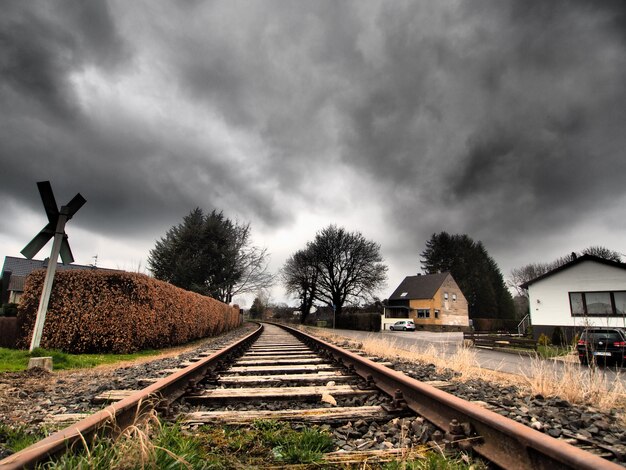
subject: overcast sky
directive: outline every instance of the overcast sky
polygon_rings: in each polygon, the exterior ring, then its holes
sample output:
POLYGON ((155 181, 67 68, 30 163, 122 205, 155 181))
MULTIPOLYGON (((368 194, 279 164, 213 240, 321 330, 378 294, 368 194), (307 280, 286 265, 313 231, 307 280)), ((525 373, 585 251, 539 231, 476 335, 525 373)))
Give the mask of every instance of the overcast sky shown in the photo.
MULTIPOLYGON (((377 294, 385 299, 405 276, 417 274, 424 245, 434 232, 463 233, 482 241, 507 278, 511 269, 532 262, 546 261, 597 244, 626 254, 626 1, 473 0, 373 1, 108 1, 3 1, 0 30, 0 256, 16 256, 46 222, 35 182, 50 180, 59 206, 80 192, 88 202, 66 226, 76 262, 89 265, 97 254, 99 266, 142 271, 153 243, 195 207, 223 210, 227 217, 251 224, 255 243, 271 252, 271 268, 276 270, 322 228, 332 223, 354 230, 379 243, 390 273, 387 288, 377 294)), ((281 289, 273 289, 273 300, 285 300, 281 289)), ((49 245, 36 258, 49 256, 49 245)))

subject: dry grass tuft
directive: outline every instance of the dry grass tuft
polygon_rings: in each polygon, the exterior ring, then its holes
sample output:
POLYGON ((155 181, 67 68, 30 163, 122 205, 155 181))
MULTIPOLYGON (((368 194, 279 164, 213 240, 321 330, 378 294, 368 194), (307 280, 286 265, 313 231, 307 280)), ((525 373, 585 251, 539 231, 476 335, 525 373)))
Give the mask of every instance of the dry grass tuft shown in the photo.
POLYGON ((439 373, 448 368, 462 374, 453 380, 461 380, 477 379, 488 380, 509 385, 516 385, 520 386, 525 383, 523 379, 517 376, 480 367, 476 358, 476 351, 469 347, 463 346, 459 348, 452 354, 448 353, 443 345, 439 348, 430 343, 422 347, 418 345, 413 346, 408 350, 397 347, 395 339, 370 337, 364 340, 356 341, 317 329, 308 332, 326 341, 336 343, 347 343, 360 349, 366 354, 376 356, 386 360, 409 362, 420 362, 428 364, 434 364, 439 373))
POLYGON ((609 377, 608 372, 597 367, 581 368, 576 364, 565 362, 560 364, 543 360, 539 358, 532 358, 529 374, 524 374, 527 386, 535 394, 540 394, 547 397, 560 397, 572 403, 591 405, 599 409, 606 410, 619 407, 623 407, 626 403, 626 397, 624 387, 621 380, 621 374, 618 370, 613 378, 609 377))
MULTIPOLYGON (((429 363, 435 365, 438 371, 449 369, 462 374, 452 380, 464 381, 474 379, 479 379, 508 386, 513 385, 518 387, 525 393, 547 397, 559 397, 575 404, 588 405, 603 411, 609 411, 613 409, 624 409, 626 405, 626 391, 622 383, 619 370, 613 379, 604 369, 593 367, 582 369, 575 363, 548 361, 538 357, 531 359, 531 368, 522 375, 517 375, 481 368, 476 358, 476 351, 470 347, 459 347, 454 354, 447 353, 443 347, 439 348, 431 344, 424 347, 414 346, 409 350, 398 348, 395 340, 382 339, 372 337, 358 342, 316 330, 311 333, 328 341, 342 343, 349 342, 360 347, 363 352, 389 360, 429 363)), ((621 419, 626 420, 626 415, 622 414, 621 419)))

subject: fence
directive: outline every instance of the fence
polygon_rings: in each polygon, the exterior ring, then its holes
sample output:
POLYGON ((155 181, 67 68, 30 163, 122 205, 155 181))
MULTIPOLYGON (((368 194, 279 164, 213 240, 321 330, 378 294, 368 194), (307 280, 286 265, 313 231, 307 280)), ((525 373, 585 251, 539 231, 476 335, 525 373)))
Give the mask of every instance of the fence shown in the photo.
POLYGON ((0 347, 7 348, 15 348, 16 344, 17 336, 17 329, 18 323, 16 317, 0 317, 0 347))
POLYGON ((471 341, 471 344, 475 347, 499 349, 497 348, 506 349, 538 350, 536 340, 507 335, 496 335, 488 333, 473 332, 471 333, 464 333, 464 340, 471 341))

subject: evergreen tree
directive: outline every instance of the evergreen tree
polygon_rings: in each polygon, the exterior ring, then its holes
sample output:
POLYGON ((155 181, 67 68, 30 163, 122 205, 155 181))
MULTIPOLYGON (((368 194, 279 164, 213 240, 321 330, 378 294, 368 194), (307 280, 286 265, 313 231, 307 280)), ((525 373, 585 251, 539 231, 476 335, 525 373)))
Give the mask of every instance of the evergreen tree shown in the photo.
POLYGON ((300 322, 304 323, 312 308, 317 291, 317 282, 318 272, 313 253, 311 249, 304 249, 296 252, 286 261, 281 273, 283 282, 287 293, 297 295, 300 301, 299 309, 301 313, 300 322))
POLYGON ((264 302, 261 298, 257 296, 253 301, 252 305, 250 308, 250 318, 255 319, 263 319, 263 313, 265 312, 266 306, 264 302))
POLYGON ((267 273, 267 255, 266 251, 250 245, 250 226, 234 223, 220 212, 214 210, 206 216, 200 208, 196 208, 183 218, 183 222, 170 228, 164 237, 157 241, 148 258, 148 265, 155 278, 169 282, 181 288, 209 296, 227 303, 231 302, 234 295, 256 291, 271 284, 274 277, 267 273))
POLYGON ((496 263, 488 254, 482 242, 475 242, 467 235, 451 235, 445 232, 433 235, 426 243, 426 248, 421 254, 422 269, 428 274, 450 272, 458 284, 468 302, 470 318, 514 318, 515 312, 513 300, 504 282, 501 272, 496 263))

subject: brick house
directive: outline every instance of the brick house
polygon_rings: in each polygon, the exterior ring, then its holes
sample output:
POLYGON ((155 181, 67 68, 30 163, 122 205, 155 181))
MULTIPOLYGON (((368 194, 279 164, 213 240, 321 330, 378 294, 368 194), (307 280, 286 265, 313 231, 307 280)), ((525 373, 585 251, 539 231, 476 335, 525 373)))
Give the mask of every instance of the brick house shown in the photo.
POLYGON ((468 303, 450 272, 433 274, 410 276, 406 277, 388 299, 383 315, 381 328, 386 329, 399 319, 411 319, 415 322, 417 329, 440 331, 448 330, 453 331, 469 329, 469 316, 468 303))

